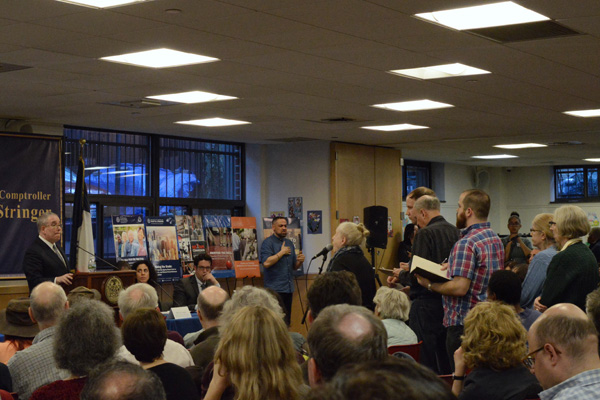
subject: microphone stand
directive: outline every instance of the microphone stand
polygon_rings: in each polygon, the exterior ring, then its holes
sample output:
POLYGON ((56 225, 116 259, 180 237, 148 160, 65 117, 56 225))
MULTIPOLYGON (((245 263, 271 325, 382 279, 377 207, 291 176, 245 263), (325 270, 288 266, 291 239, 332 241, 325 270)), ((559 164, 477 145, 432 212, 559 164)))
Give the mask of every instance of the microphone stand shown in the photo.
POLYGON ((160 290, 162 294, 166 294, 167 296, 172 302, 175 306, 180 307, 179 303, 175 301, 173 296, 172 296, 166 291, 162 288, 162 285, 155 281, 151 279, 149 279, 149 283, 150 282, 160 289, 160 290))
MULTIPOLYGON (((326 252, 323 256, 323 258, 321 266, 319 268, 317 276, 321 275, 323 270, 324 264, 327 259, 327 254, 326 252)), ((309 309, 308 304, 307 307, 304 313, 301 323, 301 325, 305 325, 307 316, 309 309)))
POLYGON ((105 263, 113 269, 113 270, 117 271, 121 270, 120 269, 111 263, 104 259, 90 252, 76 244, 76 248, 92 256, 96 259, 101 261, 105 263))

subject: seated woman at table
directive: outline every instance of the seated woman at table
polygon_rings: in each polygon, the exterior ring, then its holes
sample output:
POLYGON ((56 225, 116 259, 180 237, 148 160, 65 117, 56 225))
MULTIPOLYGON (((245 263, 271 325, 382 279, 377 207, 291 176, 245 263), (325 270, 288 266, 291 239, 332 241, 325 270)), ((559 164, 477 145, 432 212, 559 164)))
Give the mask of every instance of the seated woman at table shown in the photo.
POLYGON ((549 265, 541 296, 535 299, 534 306, 538 311, 543 312, 549 307, 559 303, 572 303, 585 310, 586 295, 598 287, 600 280, 597 261, 591 250, 583 243, 581 237, 588 234, 590 229, 587 213, 578 206, 566 205, 557 209, 554 213, 553 221, 550 222, 550 228, 554 235, 559 251, 552 259, 549 265))
POLYGON ((373 300, 376 291, 374 271, 369 261, 366 259, 360 246, 370 233, 361 222, 359 225, 351 222, 344 222, 338 226, 332 240, 334 255, 329 263, 327 271, 340 271, 345 270, 351 272, 356 276, 362 295, 362 305, 374 311, 374 305, 373 300))
POLYGON ((167 400, 197 400, 199 395, 190 375, 185 369, 175 364, 164 361, 163 352, 167 339, 167 328, 163 317, 156 309, 144 308, 135 311, 126 318, 121 327, 123 343, 129 352, 133 354, 136 359, 144 369, 154 372, 162 382, 167 396, 167 400))

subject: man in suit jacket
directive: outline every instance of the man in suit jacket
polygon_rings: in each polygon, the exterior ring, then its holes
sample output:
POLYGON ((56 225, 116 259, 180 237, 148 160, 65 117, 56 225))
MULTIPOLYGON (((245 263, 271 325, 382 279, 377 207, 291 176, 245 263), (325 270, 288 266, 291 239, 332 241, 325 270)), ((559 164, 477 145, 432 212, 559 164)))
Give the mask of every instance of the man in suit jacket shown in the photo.
POLYGON ((40 216, 37 221, 39 236, 29 248, 26 252, 22 267, 27 279, 30 292, 39 284, 45 281, 68 285, 72 283, 73 274, 69 272, 67 265, 67 258, 64 252, 56 243, 60 241, 62 233, 62 227, 60 219, 55 213, 45 213, 40 216))
POLYGON ((210 255, 206 254, 200 254, 194 258, 194 262, 195 274, 181 280, 174 285, 174 291, 173 298, 174 302, 173 306, 187 306, 191 311, 195 310, 199 293, 207 287, 214 285, 220 287, 220 285, 216 279, 212 274, 212 259, 210 255))

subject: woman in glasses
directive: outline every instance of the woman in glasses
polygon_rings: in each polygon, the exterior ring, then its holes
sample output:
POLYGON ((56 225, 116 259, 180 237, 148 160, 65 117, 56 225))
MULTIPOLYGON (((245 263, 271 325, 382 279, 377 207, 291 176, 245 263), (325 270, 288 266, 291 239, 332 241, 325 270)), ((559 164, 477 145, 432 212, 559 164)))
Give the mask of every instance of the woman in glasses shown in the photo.
POLYGON ((572 205, 566 205, 557 209, 554 213, 553 221, 549 222, 551 230, 554 236, 559 251, 552 259, 549 265, 541 296, 535 300, 534 305, 538 311, 543 312, 549 307, 558 303, 572 303, 584 310, 587 294, 596 289, 600 281, 597 262, 592 252, 582 241, 581 237, 587 235, 590 230, 587 214, 580 207, 572 205))
POLYGON ((530 229, 532 244, 541 251, 534 256, 531 260, 527 273, 522 285, 522 290, 520 304, 523 309, 533 308, 535 298, 541 295, 542 290, 545 279, 548 266, 557 252, 555 244, 554 235, 550 229, 550 223, 553 219, 553 215, 549 213, 543 213, 535 216, 532 223, 532 228, 530 229))
POLYGON ((461 346, 455 353, 455 370, 452 390, 459 400, 501 399, 519 400, 538 398, 538 393, 543 390, 535 376, 523 365, 523 361, 527 354, 526 339, 527 334, 514 309, 499 302, 490 301, 477 304, 467 315, 464 322, 464 333, 461 346), (472 371, 466 376, 467 369, 472 371))

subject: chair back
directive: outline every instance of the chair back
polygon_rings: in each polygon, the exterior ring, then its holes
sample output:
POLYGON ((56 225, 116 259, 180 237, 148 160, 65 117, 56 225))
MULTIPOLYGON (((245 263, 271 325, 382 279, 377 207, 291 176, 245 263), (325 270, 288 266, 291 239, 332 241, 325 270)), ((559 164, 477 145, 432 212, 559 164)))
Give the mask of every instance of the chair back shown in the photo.
POLYGON ((403 345, 389 346, 388 349, 388 354, 392 355, 397 352, 403 352, 409 354, 415 361, 419 362, 420 356, 420 349, 423 342, 421 341, 416 344, 407 345, 403 345))

